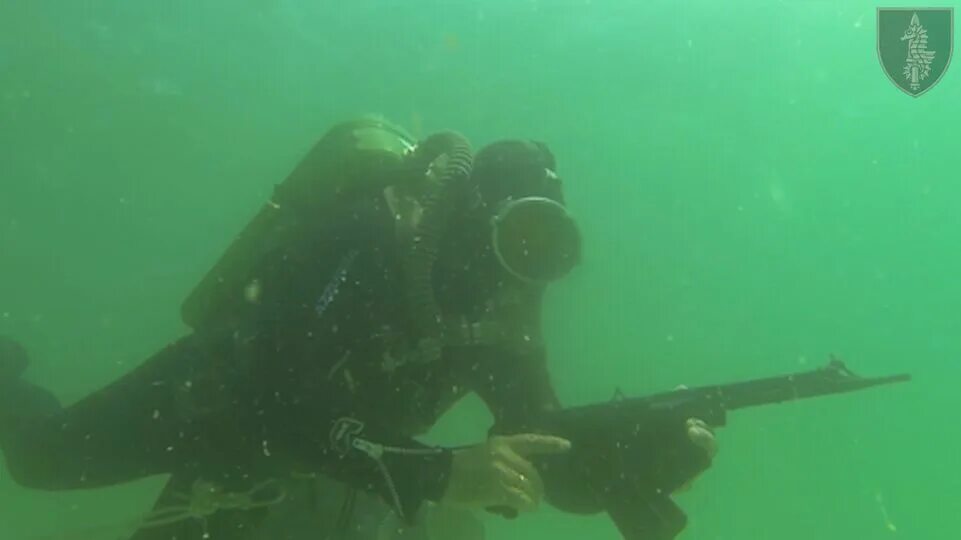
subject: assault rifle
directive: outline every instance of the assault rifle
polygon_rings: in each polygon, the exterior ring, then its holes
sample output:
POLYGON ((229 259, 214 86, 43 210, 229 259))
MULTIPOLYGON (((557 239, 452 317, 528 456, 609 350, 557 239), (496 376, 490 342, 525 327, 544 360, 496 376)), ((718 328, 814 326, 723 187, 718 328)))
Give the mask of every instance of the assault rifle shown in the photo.
POLYGON ((537 463, 543 474, 547 499, 555 506, 565 511, 586 514, 606 511, 626 540, 672 540, 686 527, 687 516, 671 499, 671 493, 709 465, 709 458, 687 440, 686 419, 698 418, 715 427, 725 426, 728 411, 821 396, 843 393, 910 380, 909 374, 872 378, 856 376, 841 361, 833 359, 827 366, 805 372, 735 383, 678 390, 639 398, 618 398, 610 402, 565 409, 546 414, 525 427, 566 438, 572 442, 572 449, 564 455, 544 458, 537 463))

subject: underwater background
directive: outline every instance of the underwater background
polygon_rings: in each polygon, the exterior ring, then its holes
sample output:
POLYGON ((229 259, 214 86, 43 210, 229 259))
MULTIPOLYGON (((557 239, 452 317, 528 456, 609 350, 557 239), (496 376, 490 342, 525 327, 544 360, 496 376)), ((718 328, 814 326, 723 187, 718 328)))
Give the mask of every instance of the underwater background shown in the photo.
MULTIPOLYGON (((875 3, 858 0, 629 1, 625 0, 355 0, 344 2, 316 0, 0 0, 0 333, 22 339, 34 356, 28 376, 70 403, 114 379, 184 332, 179 303, 327 126, 364 113, 379 113, 421 136, 449 127, 468 135, 477 147, 503 137, 531 137, 549 143, 585 237, 585 262, 570 278, 552 287, 545 309, 554 382, 566 406, 609 399, 617 386, 630 395, 812 369, 835 354, 864 376, 910 371, 910 384, 735 413, 718 435, 721 448, 714 467, 678 500, 691 516, 684 540, 925 540, 961 538, 961 67, 951 66, 939 84, 919 99, 904 94, 887 79, 876 56, 875 3)), ((89 492, 44 493, 16 487, 0 466, 0 539, 101 538, 75 531, 134 520, 149 509, 162 477, 89 492)), ((581 517, 546 509, 513 522, 484 517, 490 540, 617 538, 605 516, 581 517)), ((468 399, 429 436, 436 442, 470 442, 483 436, 490 419, 476 399, 468 399)))

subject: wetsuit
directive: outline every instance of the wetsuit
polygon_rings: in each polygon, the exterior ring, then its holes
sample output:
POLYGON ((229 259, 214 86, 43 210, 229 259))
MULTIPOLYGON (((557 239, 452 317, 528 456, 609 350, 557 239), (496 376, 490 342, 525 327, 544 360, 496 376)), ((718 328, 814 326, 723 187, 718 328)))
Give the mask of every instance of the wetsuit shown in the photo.
MULTIPOLYGON (((539 292, 514 287, 495 274, 464 273, 463 260, 437 264, 436 286, 446 319, 464 332, 445 347, 441 360, 421 365, 405 337, 408 323, 400 277, 402 272, 396 220, 379 192, 323 216, 311 216, 304 234, 269 253, 257 271, 257 280, 228 318, 196 330, 162 350, 127 375, 65 410, 43 399, 41 391, 20 380, 0 395, 0 441, 10 475, 23 486, 52 490, 103 487, 155 474, 173 475, 157 507, 170 504, 199 478, 242 493, 264 479, 305 472, 325 475, 362 490, 376 493, 408 519, 425 500, 438 500, 444 492, 451 463, 451 451, 422 445, 412 437, 427 430, 446 409, 468 392, 477 392, 491 408, 498 430, 508 431, 534 411, 557 406, 547 373, 539 328, 539 292), (498 337, 477 339, 473 332, 492 320, 500 322, 498 337)), ((267 509, 215 513, 203 521, 187 520, 139 531, 135 539, 199 539, 205 529, 212 537, 247 538, 267 509)))

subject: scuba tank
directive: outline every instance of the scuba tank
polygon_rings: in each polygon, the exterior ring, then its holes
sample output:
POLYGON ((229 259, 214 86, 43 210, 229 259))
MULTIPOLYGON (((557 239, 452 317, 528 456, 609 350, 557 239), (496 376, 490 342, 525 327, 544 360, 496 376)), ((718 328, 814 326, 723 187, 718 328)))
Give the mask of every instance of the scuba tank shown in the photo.
POLYGON ((381 119, 364 118, 337 124, 325 133, 283 182, 275 186, 272 197, 251 220, 187 297, 180 308, 183 321, 194 329, 208 327, 241 305, 250 287, 256 286, 255 269, 270 253, 285 245, 307 230, 309 224, 335 205, 349 203, 352 198, 400 181, 405 156, 415 147, 412 138, 400 128, 381 119))
POLYGON ((444 338, 439 309, 433 290, 432 271, 437 258, 440 241, 454 212, 477 196, 470 179, 473 156, 469 143, 462 135, 452 132, 436 133, 417 144, 400 128, 381 119, 365 118, 335 125, 325 134, 285 180, 275 187, 272 199, 264 205, 185 300, 181 310, 184 323, 195 329, 214 327, 247 304, 247 293, 256 285, 257 269, 271 254, 305 234, 316 234, 316 216, 323 216, 338 205, 349 204, 354 198, 397 185, 416 195, 423 211, 402 259, 405 293, 415 343, 424 362, 438 359, 444 338))

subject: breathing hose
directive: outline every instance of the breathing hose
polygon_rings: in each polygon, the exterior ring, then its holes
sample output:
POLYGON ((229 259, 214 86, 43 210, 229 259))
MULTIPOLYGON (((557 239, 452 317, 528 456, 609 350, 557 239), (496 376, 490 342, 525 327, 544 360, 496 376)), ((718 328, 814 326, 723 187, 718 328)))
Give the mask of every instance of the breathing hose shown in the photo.
POLYGON ((469 143, 465 137, 455 132, 445 131, 430 136, 419 145, 413 156, 414 164, 418 169, 424 171, 436 166, 436 185, 425 193, 421 201, 423 214, 415 226, 412 241, 404 260, 404 274, 406 295, 414 330, 417 336, 416 344, 421 361, 427 362, 439 359, 444 340, 440 309, 434 293, 433 269, 438 257, 439 246, 453 212, 466 202, 471 192, 470 178, 472 169, 473 154, 469 143))

